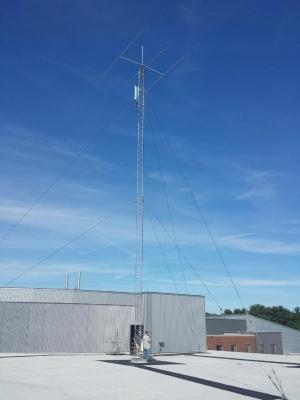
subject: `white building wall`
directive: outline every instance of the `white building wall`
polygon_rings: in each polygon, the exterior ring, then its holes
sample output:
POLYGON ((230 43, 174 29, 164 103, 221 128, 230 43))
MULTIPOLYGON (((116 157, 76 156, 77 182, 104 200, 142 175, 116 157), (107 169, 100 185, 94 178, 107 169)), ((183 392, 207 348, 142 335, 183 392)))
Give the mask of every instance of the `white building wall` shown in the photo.
POLYGON ((0 302, 0 352, 27 352, 31 353, 50 352, 105 352, 109 353, 113 351, 114 342, 120 340, 120 352, 127 352, 129 345, 129 325, 134 323, 134 307, 130 306, 65 304, 29 303, 14 303, 0 302))
MULTIPOLYGON (((54 352, 112 352, 118 343, 120 352, 128 352, 130 340, 130 326, 135 323, 135 293, 105 292, 57 289, 34 289, 0 288, 0 352, 29 352, 33 353, 54 352)), ((159 352, 159 341, 165 341, 164 351, 171 352, 185 352, 206 351, 206 338, 204 297, 157 293, 144 293, 143 298, 145 321, 145 329, 149 329, 152 335, 153 342, 152 351, 159 352)))
POLYGON ((152 352, 160 352, 159 342, 164 342, 165 345, 162 351, 167 352, 180 352, 184 353, 191 352, 203 352, 207 350, 206 335, 205 304, 204 297, 198 296, 189 296, 172 294, 150 293, 145 296, 146 315, 145 328, 149 330, 152 337, 152 352))

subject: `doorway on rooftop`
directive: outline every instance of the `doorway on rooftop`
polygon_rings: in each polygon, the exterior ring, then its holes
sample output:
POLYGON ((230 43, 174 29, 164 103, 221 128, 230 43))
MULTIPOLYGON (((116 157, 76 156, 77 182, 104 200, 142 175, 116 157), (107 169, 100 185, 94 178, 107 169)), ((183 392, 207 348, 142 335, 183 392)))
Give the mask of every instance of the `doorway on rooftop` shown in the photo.
MULTIPOLYGON (((137 355, 137 350, 138 350, 137 346, 137 342, 139 339, 141 343, 144 333, 144 325, 130 325, 130 354, 135 355, 137 355)), ((141 347, 140 350, 141 352, 141 347)))

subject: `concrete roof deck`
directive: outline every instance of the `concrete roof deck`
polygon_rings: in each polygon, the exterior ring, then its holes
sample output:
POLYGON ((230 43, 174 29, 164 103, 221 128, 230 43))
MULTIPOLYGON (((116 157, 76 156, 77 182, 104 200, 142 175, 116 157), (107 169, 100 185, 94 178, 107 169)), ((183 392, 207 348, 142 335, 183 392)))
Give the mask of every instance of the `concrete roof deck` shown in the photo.
POLYGON ((260 355, 262 354, 219 352, 210 351, 206 353, 191 355, 174 355, 156 356, 157 363, 137 366, 129 362, 130 356, 112 356, 100 354, 39 355, 19 354, 0 354, 0 380, 1 394, 5 400, 20 399, 29 400, 60 400, 64 399, 85 400, 103 399, 110 400, 122 399, 136 400, 140 399, 151 400, 164 399, 181 400, 187 397, 191 400, 208 399, 221 400, 255 399, 272 400, 280 397, 278 392, 263 372, 263 368, 269 373, 273 367, 282 382, 283 387, 289 400, 298 400, 300 396, 300 356, 260 355), (258 359, 264 362, 258 363, 258 359))

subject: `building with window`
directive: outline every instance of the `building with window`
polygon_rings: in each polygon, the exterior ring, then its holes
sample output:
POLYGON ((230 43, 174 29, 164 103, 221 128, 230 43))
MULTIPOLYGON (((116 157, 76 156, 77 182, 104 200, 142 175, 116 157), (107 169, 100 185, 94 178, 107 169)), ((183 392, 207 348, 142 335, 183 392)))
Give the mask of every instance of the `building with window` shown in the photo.
POLYGON ((218 350, 217 346, 223 346, 223 349, 229 351, 238 351, 255 352, 273 354, 281 354, 300 353, 300 331, 250 315, 240 314, 229 314, 221 316, 208 316, 206 319, 207 335, 208 349, 213 350, 218 350), (246 343, 246 336, 252 335, 255 339, 255 345, 253 342, 246 343))
POLYGON ((255 334, 249 334, 229 333, 225 333, 221 335, 207 335, 207 344, 208 350, 230 351, 247 352, 256 352, 256 339, 255 334))

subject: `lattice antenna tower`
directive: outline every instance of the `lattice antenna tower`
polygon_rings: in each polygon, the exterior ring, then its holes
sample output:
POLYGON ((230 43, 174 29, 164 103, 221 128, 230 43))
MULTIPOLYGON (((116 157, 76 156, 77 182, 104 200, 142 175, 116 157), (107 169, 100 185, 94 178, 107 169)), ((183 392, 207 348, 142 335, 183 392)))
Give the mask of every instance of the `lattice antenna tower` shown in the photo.
MULTIPOLYGON (((161 72, 151 67, 150 64, 166 51, 170 46, 162 50, 156 55, 146 64, 144 62, 144 49, 141 45, 141 60, 137 61, 124 56, 125 53, 140 35, 138 35, 124 50, 118 57, 139 66, 137 77, 138 77, 137 85, 134 86, 134 97, 137 108, 137 166, 136 199, 136 252, 135 275, 135 291, 136 295, 135 314, 135 323, 136 327, 142 334, 143 316, 142 298, 143 282, 144 245, 144 124, 145 102, 145 95, 166 75, 185 59, 187 55, 185 55, 179 59, 164 72, 161 72), (145 71, 147 70, 151 71, 159 76, 157 78, 145 92, 145 71)), ((111 64, 114 65, 115 61, 111 64)))
POLYGON ((136 251, 135 274, 135 288, 136 298, 135 325, 139 326, 143 324, 142 307, 143 274, 144 250, 144 124, 145 102, 145 70, 148 69, 163 77, 164 74, 144 63, 144 50, 142 45, 141 50, 141 58, 140 62, 128 58, 121 55, 120 58, 135 64, 139 66, 138 73, 138 80, 137 85, 134 86, 134 98, 137 108, 137 170, 136 193, 136 251))

